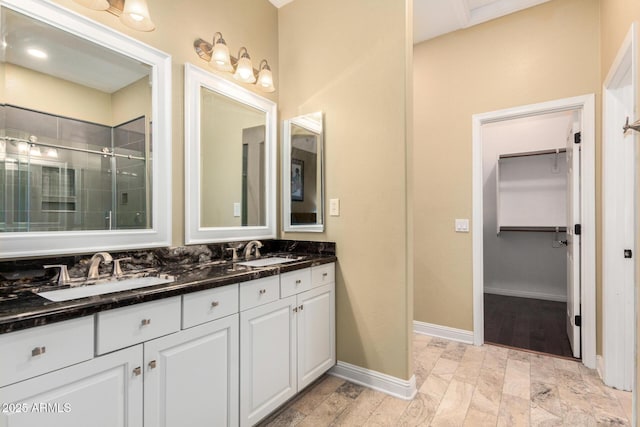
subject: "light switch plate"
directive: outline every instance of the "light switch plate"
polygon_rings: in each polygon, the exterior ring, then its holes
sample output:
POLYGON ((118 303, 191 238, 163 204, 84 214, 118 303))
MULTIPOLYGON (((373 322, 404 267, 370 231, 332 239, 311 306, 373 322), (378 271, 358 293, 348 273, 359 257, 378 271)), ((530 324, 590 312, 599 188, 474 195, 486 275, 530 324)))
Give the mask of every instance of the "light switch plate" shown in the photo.
POLYGON ((241 203, 237 202, 234 202, 233 205, 233 213, 234 217, 240 217, 241 215, 241 203))
POLYGON ((330 199, 330 216, 339 216, 340 214, 340 200, 338 199, 330 199))
POLYGON ((458 232, 469 232, 469 219, 455 219, 455 231, 458 232))

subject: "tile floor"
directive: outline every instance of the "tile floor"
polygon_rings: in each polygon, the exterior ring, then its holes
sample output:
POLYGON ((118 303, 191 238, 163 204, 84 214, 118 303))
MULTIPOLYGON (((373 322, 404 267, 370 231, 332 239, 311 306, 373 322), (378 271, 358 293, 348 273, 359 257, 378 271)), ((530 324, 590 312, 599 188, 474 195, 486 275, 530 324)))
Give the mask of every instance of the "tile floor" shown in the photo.
POLYGON ((479 347, 421 335, 414 335, 414 363, 418 392, 414 400, 406 401, 327 375, 323 377, 282 409, 263 422, 262 426, 474 426, 627 426, 631 424, 631 394, 606 387, 595 372, 575 361, 519 351, 491 345, 479 347))

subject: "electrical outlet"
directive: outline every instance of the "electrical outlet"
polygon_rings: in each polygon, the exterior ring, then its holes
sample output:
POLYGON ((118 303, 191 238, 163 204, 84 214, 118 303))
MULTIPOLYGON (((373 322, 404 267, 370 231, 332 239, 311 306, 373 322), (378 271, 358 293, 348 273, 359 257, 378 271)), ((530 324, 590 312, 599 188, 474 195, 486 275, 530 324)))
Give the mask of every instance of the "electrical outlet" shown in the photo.
POLYGON ((241 215, 241 203, 237 202, 233 203, 233 213, 234 217, 240 217, 241 215))

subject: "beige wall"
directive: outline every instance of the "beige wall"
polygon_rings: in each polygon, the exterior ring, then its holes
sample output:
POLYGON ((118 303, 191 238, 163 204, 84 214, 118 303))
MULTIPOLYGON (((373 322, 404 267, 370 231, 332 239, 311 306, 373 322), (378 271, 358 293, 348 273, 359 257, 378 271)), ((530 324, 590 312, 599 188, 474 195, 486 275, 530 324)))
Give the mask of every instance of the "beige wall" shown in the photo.
MULTIPOLYGON (((198 57, 193 48, 194 39, 200 38, 211 40, 215 31, 222 32, 231 52, 235 57, 240 46, 246 46, 256 67, 262 58, 266 58, 271 66, 277 91, 270 95, 256 90, 256 92, 276 102, 280 91, 278 77, 278 46, 277 9, 267 0, 187 0, 179 2, 155 1, 148 2, 151 16, 156 26, 156 30, 148 33, 132 30, 120 23, 118 19, 109 13, 90 10, 71 0, 54 0, 55 2, 172 55, 172 102, 173 106, 172 135, 173 144, 172 157, 172 174, 173 184, 172 193, 173 205, 172 218, 173 222, 172 235, 173 245, 184 245, 184 128, 183 124, 184 108, 184 63, 189 62, 204 68, 209 66, 198 57)), ((224 77, 234 81, 229 73, 219 73, 224 77)), ((241 84, 243 87, 254 90, 251 86, 241 84)))
POLYGON ((242 202, 242 172, 243 150, 243 130, 257 126, 264 126, 266 121, 264 112, 248 107, 215 92, 208 90, 201 90, 201 107, 202 111, 201 134, 201 170, 202 176, 201 189, 201 227, 233 227, 241 225, 241 216, 234 217, 233 204, 242 202))
POLYGON ((143 116, 147 117, 147 122, 150 120, 152 111, 152 95, 148 77, 143 77, 137 81, 115 92, 111 95, 112 115, 111 123, 113 127, 143 116))
MULTIPOLYGON (((601 60, 601 75, 604 82, 615 57, 633 21, 640 26, 640 3, 636 0, 601 0, 600 6, 601 60)), ((640 354, 640 316, 636 316, 636 355, 640 354)), ((640 298, 640 275, 636 274, 636 296, 640 298)), ((640 370, 636 357, 636 384, 640 384, 640 370)), ((637 52, 635 57, 640 57, 640 39, 636 39, 637 52)), ((636 252, 640 247, 640 235, 636 232, 636 252)), ((636 171, 640 170, 640 161, 637 156, 640 151, 636 151, 636 171)), ((640 414, 640 406, 636 398, 635 415, 640 414)), ((636 270, 640 272, 640 257, 636 257, 636 270)), ((640 85, 636 97, 636 106, 640 101, 640 85)), ((635 188, 640 190, 640 174, 637 173, 638 181, 635 188)), ((636 299, 636 312, 640 306, 640 299, 636 299)), ((640 82, 640 69, 637 78, 637 82, 640 82)), ((635 197, 640 201, 640 194, 635 197)), ((637 111, 635 119, 639 117, 637 111)), ((636 141, 640 140, 636 136, 636 141)))
POLYGON ((112 126, 112 114, 111 95, 107 93, 11 64, 5 62, 4 102, 13 105, 55 115, 83 120, 108 126, 112 126))
POLYGON ((111 94, 9 63, 0 63, 0 68, 4 76, 2 91, 6 97, 1 101, 12 105, 60 116, 77 119, 110 126, 115 126, 139 117, 145 115, 149 116, 151 112, 151 91, 148 78, 143 78, 111 94))
POLYGON ((282 233, 283 238, 329 240, 337 242, 338 259, 337 278, 337 360, 407 379, 412 375, 408 317, 412 316, 411 299, 407 277, 407 250, 405 155, 407 146, 406 117, 411 112, 407 105, 406 83, 407 39, 411 39, 406 22, 407 7, 403 1, 369 0, 298 0, 279 9, 280 81, 280 118, 285 119, 317 111, 324 111, 326 175, 326 199, 340 198, 340 217, 326 216, 326 233, 318 234, 282 233))
MULTIPOLYGON (((417 45, 414 49, 414 191, 415 299, 415 320, 473 331, 472 282, 472 234, 454 233, 454 218, 472 218, 472 147, 471 118, 473 114, 590 93, 600 94, 599 59, 599 0, 554 0, 545 4, 464 30, 457 31, 417 45)), ((481 232, 482 224, 472 224, 472 229, 481 232)))

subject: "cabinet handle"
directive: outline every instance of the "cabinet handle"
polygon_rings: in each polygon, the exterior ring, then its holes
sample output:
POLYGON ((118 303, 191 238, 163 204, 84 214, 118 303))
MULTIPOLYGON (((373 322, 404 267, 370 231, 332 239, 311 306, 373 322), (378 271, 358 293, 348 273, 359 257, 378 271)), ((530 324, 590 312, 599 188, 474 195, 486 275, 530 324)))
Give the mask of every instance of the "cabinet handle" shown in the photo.
POLYGON ((141 367, 137 367, 133 369, 133 375, 135 376, 137 376, 141 375, 142 372, 141 367))
POLYGON ((146 326, 150 324, 151 323, 151 319, 142 319, 141 324, 141 326, 146 326))
POLYGON ((217 307, 219 305, 219 301, 214 301, 211 303, 211 307, 217 307))
POLYGON ((303 309, 303 305, 300 305, 299 308, 300 311, 304 310, 303 309))
POLYGON ((156 368, 157 364, 156 360, 153 360, 148 363, 149 368, 152 369, 156 368))
POLYGON ((261 295, 266 293, 266 289, 260 289, 259 291, 259 295, 260 293, 261 295))
POLYGON ((33 349, 31 354, 32 356, 33 357, 44 354, 46 351, 46 347, 44 346, 40 347, 36 347, 33 349))
POLYGON ((295 283, 296 285, 301 284, 301 280, 299 279, 295 281, 295 283))
POLYGON ((328 276, 328 274, 329 273, 325 272, 322 274, 323 278, 328 276))
POLYGON ((297 313, 298 309, 298 307, 294 307, 293 310, 294 313, 297 313))

